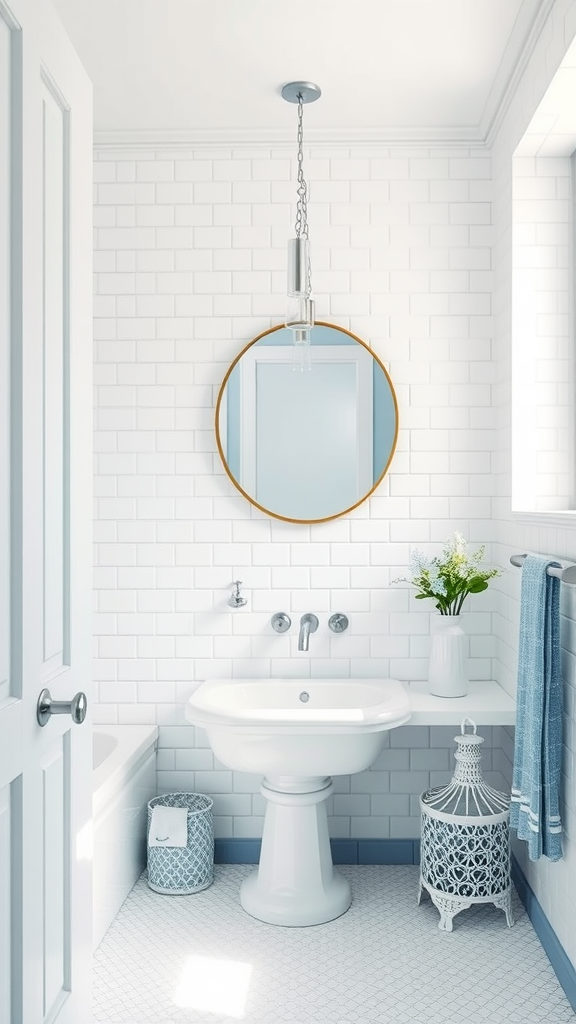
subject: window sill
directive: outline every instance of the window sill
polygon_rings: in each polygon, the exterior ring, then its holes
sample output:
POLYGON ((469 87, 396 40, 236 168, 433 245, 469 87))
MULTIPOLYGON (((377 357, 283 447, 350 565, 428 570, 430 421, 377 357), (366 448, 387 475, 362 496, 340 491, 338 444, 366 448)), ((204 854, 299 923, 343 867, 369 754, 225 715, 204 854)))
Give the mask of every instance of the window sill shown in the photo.
POLYGON ((560 510, 558 511, 512 511, 511 515, 516 522, 523 522, 541 526, 576 526, 576 510, 560 510))

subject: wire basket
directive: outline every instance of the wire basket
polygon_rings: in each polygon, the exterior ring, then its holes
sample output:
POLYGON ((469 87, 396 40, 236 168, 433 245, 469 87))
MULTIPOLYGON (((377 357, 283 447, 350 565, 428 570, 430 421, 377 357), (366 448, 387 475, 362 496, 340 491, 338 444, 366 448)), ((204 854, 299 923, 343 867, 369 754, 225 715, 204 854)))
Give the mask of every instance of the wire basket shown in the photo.
POLYGON ((206 795, 194 793, 172 793, 156 797, 148 802, 148 819, 147 836, 149 832, 153 808, 158 805, 172 807, 187 807, 187 847, 165 847, 148 845, 148 886, 158 893, 185 895, 200 891, 208 887, 213 881, 214 843, 214 834, 212 812, 213 800, 206 795))

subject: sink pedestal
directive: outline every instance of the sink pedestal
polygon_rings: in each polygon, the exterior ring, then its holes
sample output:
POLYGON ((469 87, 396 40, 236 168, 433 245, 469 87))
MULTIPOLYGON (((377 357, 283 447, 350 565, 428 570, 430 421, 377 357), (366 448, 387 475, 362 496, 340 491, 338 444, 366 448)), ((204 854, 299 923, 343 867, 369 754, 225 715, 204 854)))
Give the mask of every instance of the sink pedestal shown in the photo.
POLYGON ((305 777, 277 776, 264 779, 261 790, 267 801, 259 868, 242 882, 240 897, 243 908, 252 916, 267 923, 289 926, 304 926, 324 923, 342 915, 351 906, 350 884, 333 868, 327 822, 326 801, 334 786, 330 777, 305 777))

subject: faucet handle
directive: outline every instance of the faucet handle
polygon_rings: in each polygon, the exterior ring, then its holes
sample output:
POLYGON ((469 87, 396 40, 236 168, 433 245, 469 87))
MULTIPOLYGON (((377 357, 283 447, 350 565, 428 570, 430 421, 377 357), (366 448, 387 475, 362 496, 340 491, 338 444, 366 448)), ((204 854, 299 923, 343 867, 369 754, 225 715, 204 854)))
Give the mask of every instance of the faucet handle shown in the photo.
POLYGON ((335 633, 342 633, 348 628, 349 622, 348 617, 341 613, 334 613, 329 619, 328 626, 335 633))
POLYGON ((229 599, 228 604, 232 607, 236 608, 244 606, 247 604, 247 599, 243 598, 240 593, 240 588, 242 585, 242 581, 237 580, 233 583, 235 590, 229 599))
POLYGON ((272 628, 278 633, 284 633, 291 627, 291 619, 286 613, 280 612, 273 615, 271 621, 272 628))

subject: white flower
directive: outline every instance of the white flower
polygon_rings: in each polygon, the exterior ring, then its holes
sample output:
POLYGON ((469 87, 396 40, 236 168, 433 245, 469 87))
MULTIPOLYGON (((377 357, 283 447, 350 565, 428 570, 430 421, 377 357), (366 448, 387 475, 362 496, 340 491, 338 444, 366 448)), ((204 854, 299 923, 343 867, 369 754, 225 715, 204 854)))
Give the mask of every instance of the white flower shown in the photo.
POLYGON ((447 594, 445 581, 441 577, 437 577, 430 580, 430 589, 432 593, 436 596, 444 596, 447 594))
POLYGON ((410 571, 413 576, 418 576, 420 573, 428 571, 432 566, 432 560, 429 558, 422 552, 418 549, 414 549, 411 555, 410 562, 410 571))

